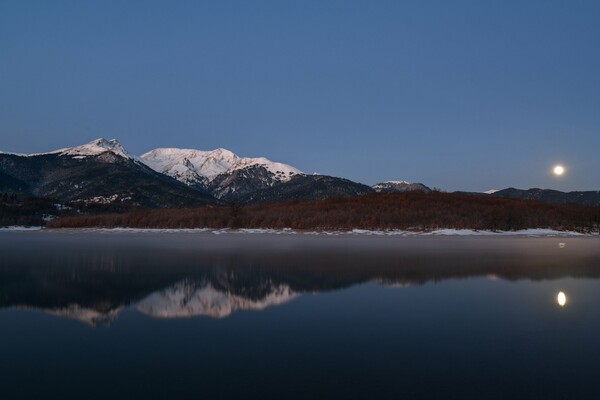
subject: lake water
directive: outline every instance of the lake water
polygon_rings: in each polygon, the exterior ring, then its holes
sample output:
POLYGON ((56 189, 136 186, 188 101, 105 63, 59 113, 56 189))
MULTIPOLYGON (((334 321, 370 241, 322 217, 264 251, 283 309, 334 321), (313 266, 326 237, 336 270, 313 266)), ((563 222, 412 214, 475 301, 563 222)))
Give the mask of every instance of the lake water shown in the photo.
POLYGON ((245 399, 335 398, 482 399, 600 399, 600 239, 565 237, 534 238, 309 236, 305 235, 180 233, 42 232, 0 232, 0 399, 38 398, 245 399))

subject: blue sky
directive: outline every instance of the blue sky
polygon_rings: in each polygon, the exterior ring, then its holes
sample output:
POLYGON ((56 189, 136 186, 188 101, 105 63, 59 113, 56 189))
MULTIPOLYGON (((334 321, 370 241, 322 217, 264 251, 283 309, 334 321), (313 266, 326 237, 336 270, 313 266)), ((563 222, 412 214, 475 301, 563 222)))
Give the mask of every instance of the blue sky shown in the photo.
POLYGON ((0 2, 0 151, 37 152, 84 143, 97 137, 118 138, 129 151, 139 154, 156 147, 227 148, 243 156, 264 156, 296 166, 302 170, 344 177, 369 184, 392 179, 416 181, 448 190, 484 190, 511 186, 554 188, 564 190, 600 190, 600 2, 596 1, 155 1, 4 1, 0 2), (549 168, 559 161, 567 167, 566 177, 553 179, 549 168))

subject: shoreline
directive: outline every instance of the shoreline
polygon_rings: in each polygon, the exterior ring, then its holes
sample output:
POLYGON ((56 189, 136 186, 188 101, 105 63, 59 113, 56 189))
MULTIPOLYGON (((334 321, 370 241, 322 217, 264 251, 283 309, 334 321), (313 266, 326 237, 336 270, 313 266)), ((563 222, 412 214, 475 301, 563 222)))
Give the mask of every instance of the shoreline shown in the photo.
POLYGON ((268 234, 273 235, 325 236, 370 236, 393 237, 600 237, 600 233, 584 233, 573 231, 563 231, 538 228, 510 231, 472 230, 468 229, 440 229, 428 231, 382 230, 367 230, 363 229, 341 230, 295 230, 290 228, 278 229, 272 229, 262 228, 258 229, 242 228, 235 229, 231 228, 214 229, 210 228, 137 228, 118 227, 114 228, 47 228, 39 226, 11 226, 7 227, 0 227, 0 232, 43 232, 50 233, 54 232, 109 233, 133 233, 166 234, 179 233, 225 235, 264 235, 268 234))

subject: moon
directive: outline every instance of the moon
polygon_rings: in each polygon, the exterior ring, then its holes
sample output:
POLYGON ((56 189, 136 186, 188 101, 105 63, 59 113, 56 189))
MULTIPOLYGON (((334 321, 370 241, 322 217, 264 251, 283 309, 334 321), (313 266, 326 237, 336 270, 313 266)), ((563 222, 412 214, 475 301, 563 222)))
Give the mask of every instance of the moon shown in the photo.
POLYGON ((564 174, 565 170, 565 168, 561 165, 556 165, 553 169, 553 173, 557 176, 561 176, 564 174))
POLYGON ((560 291, 557 296, 557 302, 561 308, 565 306, 567 302, 567 298, 564 292, 560 291))

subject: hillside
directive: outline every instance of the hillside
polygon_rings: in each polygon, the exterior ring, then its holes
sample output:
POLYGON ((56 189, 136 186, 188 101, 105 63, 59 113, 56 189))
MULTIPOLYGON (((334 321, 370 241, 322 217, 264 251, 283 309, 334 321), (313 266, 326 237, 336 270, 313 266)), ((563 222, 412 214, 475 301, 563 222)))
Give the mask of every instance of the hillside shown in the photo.
POLYGON ((63 202, 76 202, 83 206, 93 204, 105 204, 150 207, 178 207, 217 203, 218 201, 205 192, 195 190, 170 177, 156 172, 128 154, 116 140, 97 139, 87 144, 46 153, 25 155, 4 153, 0 153, 0 193, 17 194, 53 198, 63 202))
POLYGON ((524 190, 525 189, 509 188, 497 191, 494 191, 491 195, 511 198, 542 201, 550 203, 565 204, 570 203, 574 204, 593 205, 600 206, 600 191, 580 191, 564 192, 556 190, 535 188, 524 190))

